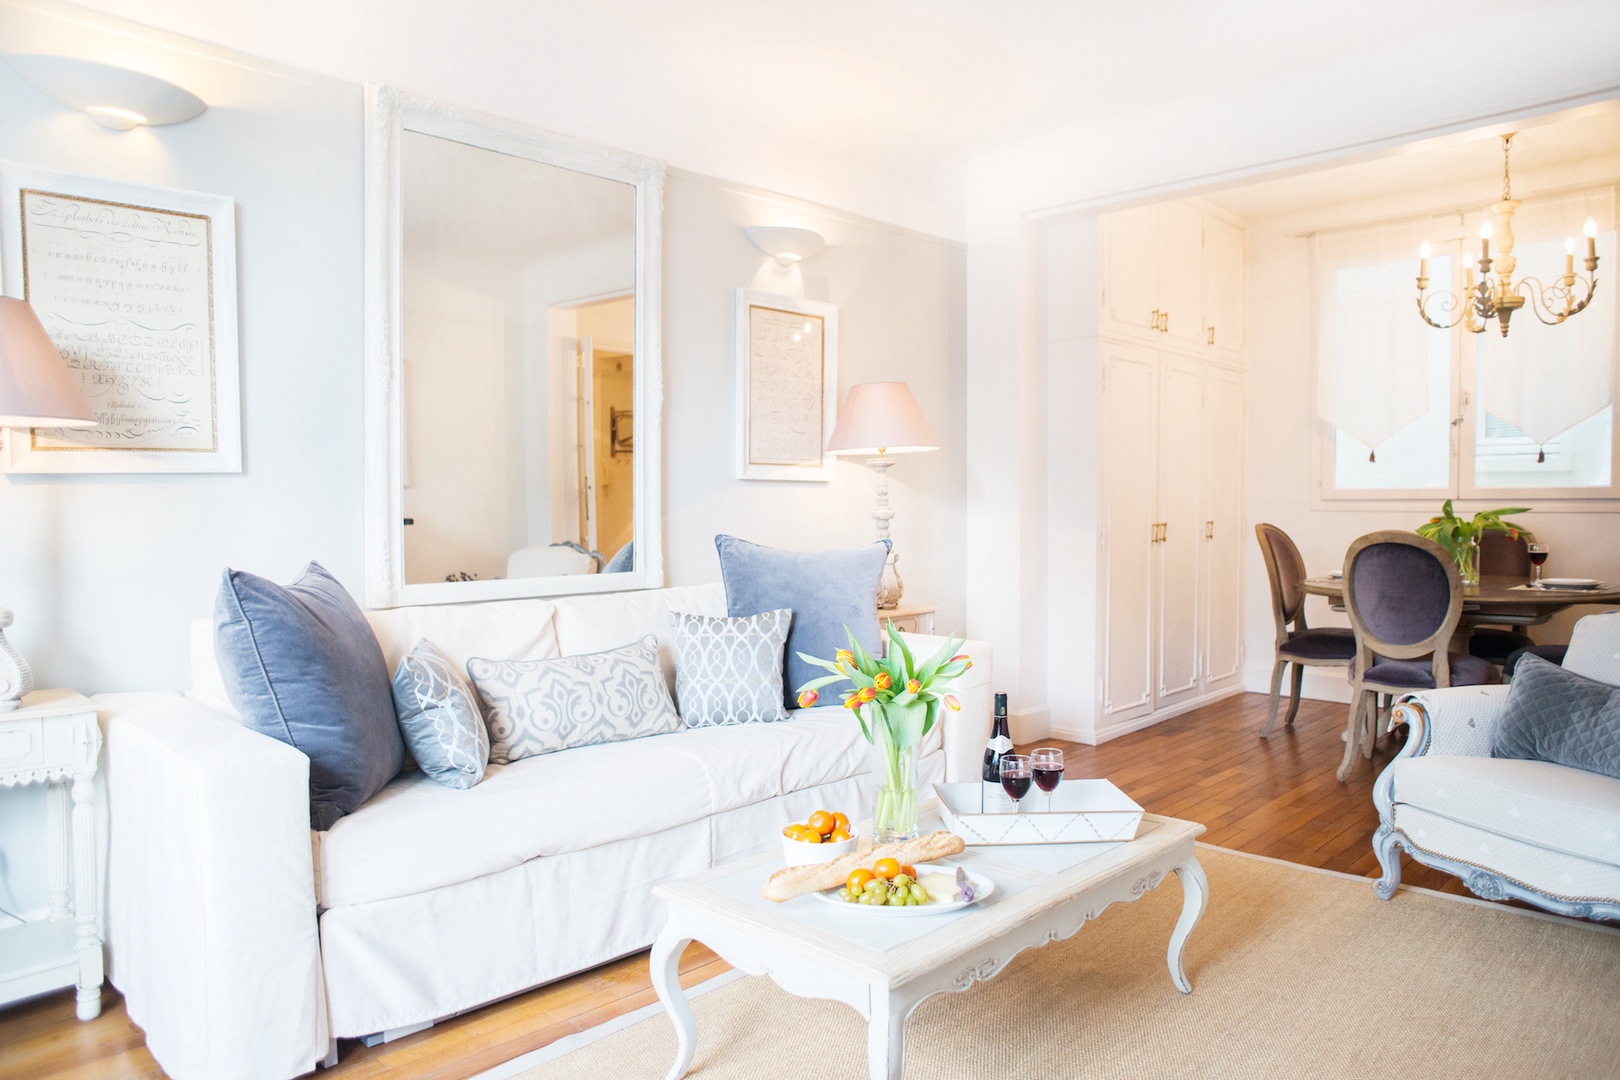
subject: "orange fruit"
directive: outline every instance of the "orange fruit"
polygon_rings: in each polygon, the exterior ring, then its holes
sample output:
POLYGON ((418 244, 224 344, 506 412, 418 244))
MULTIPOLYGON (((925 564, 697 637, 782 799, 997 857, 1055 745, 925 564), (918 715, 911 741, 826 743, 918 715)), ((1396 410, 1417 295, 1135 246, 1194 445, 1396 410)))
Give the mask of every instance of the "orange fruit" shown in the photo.
POLYGON ((819 844, 823 842, 822 836, 820 834, 810 830, 806 830, 801 833, 800 839, 804 842, 814 844, 819 844))
POLYGON ((863 891, 866 884, 872 880, 874 876, 872 872, 863 868, 859 868, 851 872, 846 882, 847 887, 851 893, 859 893, 863 891))
POLYGON ((894 858, 881 858, 875 863, 873 869, 874 876, 886 879, 891 879, 901 872, 901 865, 894 858))
POLYGON ((823 810, 819 810, 810 815, 807 823, 809 828, 818 834, 825 836, 834 831, 835 823, 833 815, 823 810))
POLYGON ((844 813, 840 812, 833 813, 835 831, 840 831, 848 833, 850 829, 850 820, 844 813))
POLYGON ((796 838, 798 827, 797 825, 789 825, 782 830, 784 836, 791 838, 796 838))
POLYGON ((915 882, 917 878, 917 872, 912 865, 902 864, 899 869, 899 873, 903 874, 909 877, 915 882))
POLYGON ((830 836, 830 842, 841 842, 849 840, 851 837, 849 833, 841 829, 835 829, 830 836))

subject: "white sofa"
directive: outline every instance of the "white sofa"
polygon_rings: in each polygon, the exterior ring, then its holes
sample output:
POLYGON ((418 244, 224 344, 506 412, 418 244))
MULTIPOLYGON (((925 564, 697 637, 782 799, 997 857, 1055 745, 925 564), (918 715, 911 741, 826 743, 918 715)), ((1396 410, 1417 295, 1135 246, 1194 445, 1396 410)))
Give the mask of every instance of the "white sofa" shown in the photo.
MULTIPOLYGON (((1406 695, 1393 709, 1392 722, 1410 725, 1406 745, 1375 782, 1374 798, 1381 820, 1373 844, 1384 874, 1374 887, 1382 899, 1392 898, 1400 881, 1400 852, 1404 849, 1414 860, 1458 876, 1473 892, 1488 899, 1514 898, 1565 915, 1620 921, 1620 780, 1548 762, 1492 758, 1493 733, 1507 705, 1508 685, 1454 687, 1406 695)), ((1620 612, 1587 617, 1577 622, 1563 667, 1590 678, 1620 685, 1620 616, 1620 612)))
MULTIPOLYGON (((110 828, 108 919, 109 973, 156 1059, 175 1080, 277 1080, 307 1072, 335 1051, 335 1040, 406 1028, 455 1014, 649 946, 662 920, 649 888, 663 879, 774 848, 782 825, 822 807, 860 818, 870 812, 869 750, 852 718, 838 706, 796 711, 788 722, 699 729, 555 753, 491 768, 481 785, 458 792, 410 770, 324 834, 308 829, 307 757, 236 723, 213 660, 211 623, 201 619, 192 632, 193 688, 187 693, 112 694, 98 698, 107 727, 110 828)), ((390 667, 424 635, 458 664, 472 655, 524 658, 594 652, 656 633, 667 645, 669 610, 725 614, 721 585, 570 598, 368 612, 390 667)), ((957 687, 964 706, 926 738, 920 769, 923 783, 975 778, 991 720, 990 648, 971 641, 974 667, 957 687)))

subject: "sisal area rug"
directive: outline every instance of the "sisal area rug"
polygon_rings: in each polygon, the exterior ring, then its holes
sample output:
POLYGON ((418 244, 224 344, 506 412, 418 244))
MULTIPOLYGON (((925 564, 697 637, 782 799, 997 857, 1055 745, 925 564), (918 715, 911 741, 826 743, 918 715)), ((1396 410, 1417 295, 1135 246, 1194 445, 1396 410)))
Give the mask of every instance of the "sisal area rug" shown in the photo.
MULTIPOLYGON (((1467 1078, 1590 1078, 1620 1076, 1620 933, 1427 892, 1404 890, 1388 903, 1375 899, 1369 882, 1201 846, 1199 856, 1211 882, 1211 903, 1188 944, 1183 963, 1195 989, 1185 997, 1172 988, 1165 962, 1166 945, 1182 900, 1173 877, 1140 901, 1111 908, 1070 940, 1023 953, 995 980, 923 1002, 907 1022, 907 1076, 915 1080, 1063 1080, 1067 1078, 1467 1078)), ((846 1005, 794 998, 763 978, 741 978, 692 1000, 699 1033, 692 1080, 857 1080, 867 1076, 865 1022, 846 1005)), ((579 1077, 663 1078, 675 1056, 673 1028, 661 1011, 543 1065, 505 1074, 528 1080, 575 1080, 579 1077)))

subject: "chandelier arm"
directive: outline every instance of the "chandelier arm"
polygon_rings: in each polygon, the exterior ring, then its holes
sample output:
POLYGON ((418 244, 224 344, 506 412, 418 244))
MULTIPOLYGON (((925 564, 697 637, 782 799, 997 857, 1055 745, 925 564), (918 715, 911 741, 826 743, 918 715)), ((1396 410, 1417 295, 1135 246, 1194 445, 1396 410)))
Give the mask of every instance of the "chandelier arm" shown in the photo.
POLYGON ((1416 302, 1420 315, 1427 324, 1436 329, 1448 330, 1458 325, 1464 319, 1464 311, 1458 311, 1459 305, 1455 294, 1448 292, 1437 292, 1427 294, 1420 290, 1416 302), (1436 299, 1441 299, 1440 309, 1445 313, 1456 312, 1455 317, 1448 322, 1436 321, 1430 314, 1428 308, 1430 303, 1436 299))
POLYGON ((1559 284, 1549 287, 1533 277, 1525 277, 1514 287, 1514 291, 1526 296, 1535 315, 1544 325, 1555 326, 1588 307, 1595 294, 1596 277, 1592 276, 1585 278, 1576 277, 1576 281, 1586 285, 1586 296, 1575 303, 1573 288, 1559 284), (1553 298, 1563 297, 1565 303, 1562 311, 1557 311, 1549 301, 1549 296, 1553 298))

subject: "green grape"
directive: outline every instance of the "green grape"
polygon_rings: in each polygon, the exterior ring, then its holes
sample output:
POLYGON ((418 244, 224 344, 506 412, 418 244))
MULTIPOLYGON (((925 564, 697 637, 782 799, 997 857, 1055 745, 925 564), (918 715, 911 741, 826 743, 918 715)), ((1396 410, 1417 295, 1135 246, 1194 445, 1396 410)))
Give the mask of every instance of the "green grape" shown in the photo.
POLYGON ((912 879, 907 875, 902 873, 895 876, 893 880, 893 885, 902 887, 912 885, 912 879))
POLYGON ((911 885, 910 890, 911 896, 920 903, 926 903, 929 899, 928 894, 922 886, 918 885, 911 885))

